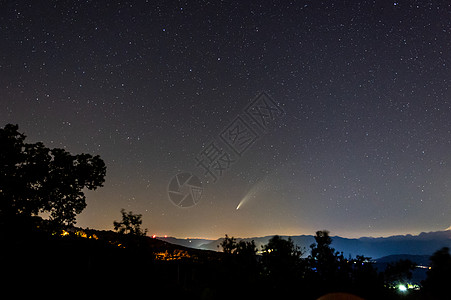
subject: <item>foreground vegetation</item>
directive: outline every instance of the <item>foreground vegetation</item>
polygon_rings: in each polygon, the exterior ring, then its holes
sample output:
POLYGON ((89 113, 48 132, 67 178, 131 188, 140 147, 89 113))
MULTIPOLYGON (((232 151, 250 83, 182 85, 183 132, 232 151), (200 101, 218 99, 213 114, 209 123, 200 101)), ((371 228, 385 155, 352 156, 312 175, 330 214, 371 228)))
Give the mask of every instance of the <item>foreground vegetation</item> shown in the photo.
POLYGON ((405 260, 391 265, 383 272, 378 272, 368 257, 347 258, 330 247, 331 241, 327 231, 318 231, 307 257, 304 249, 297 248, 290 239, 286 240, 275 235, 262 249, 257 249, 253 242, 238 241, 227 235, 221 244, 222 252, 193 249, 172 244, 143 235, 69 227, 55 230, 51 222, 34 217, 27 220, 23 219, 12 229, 2 228, 0 237, 6 257, 3 272, 10 278, 20 278, 20 283, 26 285, 50 283, 67 285, 76 282, 86 285, 102 282, 117 283, 120 289, 131 290, 138 293, 153 289, 164 291, 166 295, 197 299, 229 299, 232 292, 240 298, 255 297, 261 299, 282 298, 295 296, 300 299, 315 299, 330 292, 345 292, 367 299, 443 299, 448 293, 446 284, 450 278, 451 257, 447 248, 437 251, 431 258, 431 267, 421 289, 400 290, 399 285, 407 283, 415 264, 405 260))

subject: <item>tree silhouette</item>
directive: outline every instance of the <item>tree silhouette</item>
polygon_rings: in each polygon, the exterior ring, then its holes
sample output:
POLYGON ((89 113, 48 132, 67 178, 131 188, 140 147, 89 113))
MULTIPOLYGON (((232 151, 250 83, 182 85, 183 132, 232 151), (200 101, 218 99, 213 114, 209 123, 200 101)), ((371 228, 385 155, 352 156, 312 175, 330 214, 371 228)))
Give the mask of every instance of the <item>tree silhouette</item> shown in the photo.
POLYGON ((316 242, 310 246, 311 250, 311 254, 310 258, 312 266, 316 271, 319 276, 325 281, 332 280, 335 275, 336 270, 338 270, 338 253, 335 253, 335 249, 330 246, 332 241, 327 230, 317 231, 315 237, 316 242))
POLYGON ((301 265, 301 257, 303 254, 299 247, 294 244, 290 237, 286 240, 277 235, 275 235, 269 240, 267 244, 263 246, 262 259, 264 270, 269 279, 273 281, 276 285, 280 285, 282 283, 291 282, 295 280, 299 277, 302 270, 301 265))
POLYGON ((424 289, 430 299, 446 299, 445 295, 449 294, 449 284, 451 281, 451 257, 448 246, 437 251, 430 257, 431 265, 431 269, 427 273, 427 278, 423 283, 424 289))
POLYGON ((384 277, 387 285, 394 287, 400 284, 407 285, 409 280, 412 278, 412 271, 415 269, 416 265, 415 263, 407 259, 401 259, 394 263, 389 263, 386 268, 384 272, 384 277))
POLYGON ((383 278, 379 276, 377 271, 372 262, 370 262, 371 258, 363 256, 357 255, 355 259, 348 260, 350 265, 352 266, 352 279, 353 287, 353 291, 366 299, 373 298, 377 295, 382 291, 384 287, 383 278))
POLYGON ((133 214, 133 212, 132 211, 126 212, 125 209, 121 209, 122 219, 120 222, 116 221, 113 222, 114 228, 114 230, 122 234, 128 234, 133 235, 142 236, 146 235, 147 231, 147 229, 143 230, 141 229, 142 221, 142 215, 140 214, 133 214))
POLYGON ((311 248, 311 257, 316 260, 320 262, 331 263, 335 258, 335 249, 330 247, 332 240, 329 235, 329 231, 324 230, 322 231, 317 231, 315 237, 314 237, 316 242, 310 246, 311 248))
POLYGON ((236 239, 233 237, 229 238, 227 234, 225 234, 225 237, 218 247, 221 246, 223 250, 224 253, 229 254, 233 254, 236 250, 237 245, 236 244, 236 239))
POLYGON ((103 185, 106 169, 104 162, 99 156, 93 156, 89 154, 72 155, 64 149, 49 149, 42 143, 25 143, 26 136, 18 131, 18 125, 7 124, 4 128, 0 129, 0 180, 0 214, 4 220, 12 220, 18 217, 27 217, 43 212, 49 212, 52 223, 71 225, 75 222, 75 218, 86 206, 86 201, 83 189, 93 190, 103 185))
POLYGON ((254 259, 257 252, 257 248, 255 244, 254 240, 253 240, 249 242, 242 240, 240 240, 236 245, 236 249, 235 253, 239 256, 244 257, 250 257, 254 259))
POLYGON ((230 264, 234 264, 245 268, 249 271, 254 272, 257 268, 257 248, 254 241, 255 240, 249 241, 240 240, 238 243, 234 237, 229 237, 226 233, 224 240, 220 244, 226 256, 226 263, 230 264))

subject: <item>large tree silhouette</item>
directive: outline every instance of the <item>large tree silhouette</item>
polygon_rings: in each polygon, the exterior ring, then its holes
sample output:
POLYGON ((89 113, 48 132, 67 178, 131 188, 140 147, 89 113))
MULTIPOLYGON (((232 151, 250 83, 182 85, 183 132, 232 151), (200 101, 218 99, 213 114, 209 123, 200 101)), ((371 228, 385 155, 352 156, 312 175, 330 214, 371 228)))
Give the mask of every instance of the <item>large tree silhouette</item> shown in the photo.
POLYGON ((21 217, 27 217, 44 212, 49 213, 50 220, 59 225, 65 224, 70 225, 75 223, 75 218, 86 206, 86 200, 83 189, 93 190, 103 185, 106 172, 106 167, 101 157, 88 154, 71 155, 67 150, 55 148, 51 149, 45 147, 43 143, 25 143, 26 136, 18 131, 18 125, 7 124, 0 132, 0 214, 5 223, 21 217))

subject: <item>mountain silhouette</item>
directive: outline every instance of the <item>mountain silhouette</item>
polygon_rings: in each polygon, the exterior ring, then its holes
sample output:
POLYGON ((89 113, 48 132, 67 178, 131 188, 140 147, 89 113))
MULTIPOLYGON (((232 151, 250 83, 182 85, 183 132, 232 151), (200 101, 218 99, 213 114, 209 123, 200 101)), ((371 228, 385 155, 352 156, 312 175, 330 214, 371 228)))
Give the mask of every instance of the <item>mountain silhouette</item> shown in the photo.
MULTIPOLYGON (((386 256, 399 254, 406 255, 431 255, 438 249, 445 247, 451 247, 451 229, 446 231, 428 232, 423 232, 418 235, 398 235, 386 237, 377 237, 345 238, 337 236, 332 236, 332 242, 331 246, 337 251, 342 252, 346 256, 350 256, 362 255, 374 258, 380 258, 386 256)), ((221 250, 219 246, 223 239, 211 240, 194 239, 189 242, 190 239, 164 238, 164 240, 171 243, 189 247, 207 250, 221 250)), ((313 235, 301 235, 297 236, 280 236, 283 238, 291 237, 294 243, 302 249, 304 248, 306 253, 303 255, 308 255, 310 250, 309 246, 315 242, 313 235)), ((237 238, 237 241, 241 240, 250 241, 254 240, 258 249, 265 245, 272 236, 265 236, 263 237, 237 238)))

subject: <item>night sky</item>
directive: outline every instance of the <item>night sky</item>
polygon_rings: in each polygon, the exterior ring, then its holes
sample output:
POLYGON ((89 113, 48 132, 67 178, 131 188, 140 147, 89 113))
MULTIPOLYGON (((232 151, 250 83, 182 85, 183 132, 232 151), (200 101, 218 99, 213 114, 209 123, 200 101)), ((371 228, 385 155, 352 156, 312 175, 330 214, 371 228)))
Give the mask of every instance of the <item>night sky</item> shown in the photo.
MULTIPOLYGON (((10 123, 19 124, 19 130, 27 135, 29 142, 41 141, 50 148, 61 147, 74 154, 83 152, 102 156, 107 166, 105 187, 87 193, 87 208, 77 219, 77 226, 111 230, 114 219, 119 221, 121 207, 143 215, 143 227, 149 228, 149 234, 163 236, 217 238, 226 234, 243 237, 277 234, 313 234, 316 230, 327 229, 333 234, 349 237, 376 236, 444 230, 451 224, 451 2, 443 1, 259 1, 131 1, 0 1, 0 126, 10 123), (171 179, 179 173, 190 173, 202 181, 203 192, 196 206, 181 208, 171 202, 168 193, 171 179), (224 170, 214 179, 200 163, 204 158, 222 162, 224 170), (234 150, 225 141, 232 138, 237 144, 234 150), (263 115, 252 114, 260 108, 263 115)), ((184 186, 181 193, 189 193, 189 187, 184 186)))

